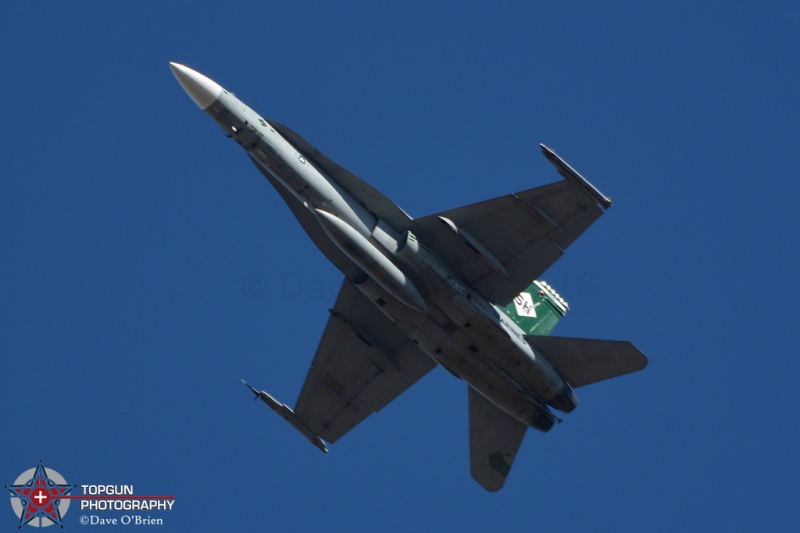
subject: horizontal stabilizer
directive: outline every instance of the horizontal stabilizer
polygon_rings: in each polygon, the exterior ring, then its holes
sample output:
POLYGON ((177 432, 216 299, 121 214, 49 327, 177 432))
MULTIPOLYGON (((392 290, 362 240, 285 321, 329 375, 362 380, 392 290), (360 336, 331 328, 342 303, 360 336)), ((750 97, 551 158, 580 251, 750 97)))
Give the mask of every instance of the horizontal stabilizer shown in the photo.
POLYGON ((527 336, 528 343, 552 365, 565 381, 575 388, 643 369, 647 364, 647 358, 629 341, 619 341, 575 338, 544 336, 527 336))
POLYGON ((469 402, 471 474, 474 479, 489 492, 498 491, 504 484, 527 428, 525 424, 513 419, 469 386, 469 402))

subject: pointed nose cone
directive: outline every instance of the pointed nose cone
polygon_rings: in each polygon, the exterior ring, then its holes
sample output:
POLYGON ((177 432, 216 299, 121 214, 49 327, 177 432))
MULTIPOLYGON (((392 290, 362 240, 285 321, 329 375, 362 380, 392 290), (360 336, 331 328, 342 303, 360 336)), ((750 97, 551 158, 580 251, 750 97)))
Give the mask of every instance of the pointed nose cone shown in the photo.
POLYGON ((190 68, 178 63, 171 62, 170 67, 173 73, 183 88, 200 108, 204 110, 214 102, 223 90, 221 86, 209 78, 190 68))

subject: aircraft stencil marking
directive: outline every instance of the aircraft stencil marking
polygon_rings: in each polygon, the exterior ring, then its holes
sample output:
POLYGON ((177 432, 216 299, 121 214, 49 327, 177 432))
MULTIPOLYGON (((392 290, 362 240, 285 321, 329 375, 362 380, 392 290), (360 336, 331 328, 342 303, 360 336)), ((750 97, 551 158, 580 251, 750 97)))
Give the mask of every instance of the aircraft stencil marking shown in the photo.
POLYGON ((535 318, 537 317, 535 306, 530 293, 526 292, 523 292, 513 299, 518 315, 526 317, 535 318))

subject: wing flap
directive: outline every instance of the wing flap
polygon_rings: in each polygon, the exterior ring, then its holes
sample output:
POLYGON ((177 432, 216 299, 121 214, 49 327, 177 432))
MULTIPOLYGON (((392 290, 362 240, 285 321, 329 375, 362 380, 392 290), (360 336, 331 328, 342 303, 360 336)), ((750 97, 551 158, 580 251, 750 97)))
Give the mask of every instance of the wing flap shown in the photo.
POLYGON ((409 339, 404 331, 380 313, 372 303, 345 279, 294 411, 311 430, 332 444, 368 416, 384 407, 434 367, 436 363, 426 355, 409 339))
POLYGON ((469 386, 470 454, 471 476, 488 491, 495 492, 503 486, 527 429, 526 425, 510 417, 469 386))
POLYGON ((576 388, 643 369, 648 363, 646 356, 631 343, 626 341, 603 340, 546 336, 527 336, 527 341, 534 349, 550 362, 563 379, 576 388))

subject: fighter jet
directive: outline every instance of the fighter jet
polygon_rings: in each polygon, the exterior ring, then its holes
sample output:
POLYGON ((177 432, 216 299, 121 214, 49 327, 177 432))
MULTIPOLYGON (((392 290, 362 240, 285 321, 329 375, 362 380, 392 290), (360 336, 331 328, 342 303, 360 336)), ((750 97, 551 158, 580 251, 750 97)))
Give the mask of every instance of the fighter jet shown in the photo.
POLYGON ((578 405, 573 389, 645 368, 648 359, 630 342, 548 336, 558 320, 568 312, 568 304, 547 282, 537 280, 564 252, 567 247, 612 205, 610 200, 554 152, 542 144, 541 151, 563 177, 561 181, 415 219, 366 182, 340 166, 286 126, 262 117, 218 83, 183 64, 169 63, 176 78, 195 103, 240 146, 288 206, 312 240, 345 277, 294 410, 245 383, 261 399, 323 452, 372 413, 380 410, 438 364, 468 385, 471 476, 489 492, 502 488, 528 426, 547 433, 559 419, 551 410, 569 413, 578 405))

